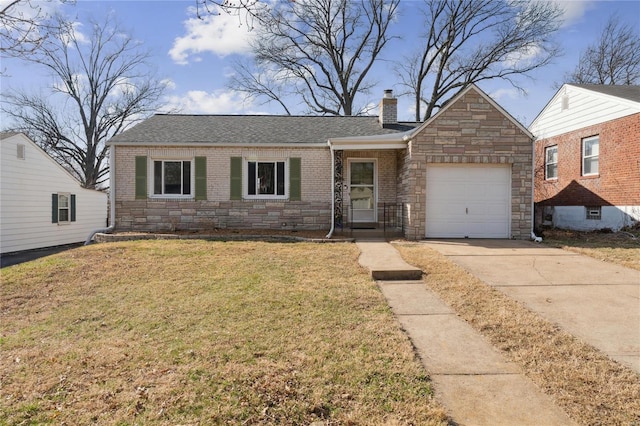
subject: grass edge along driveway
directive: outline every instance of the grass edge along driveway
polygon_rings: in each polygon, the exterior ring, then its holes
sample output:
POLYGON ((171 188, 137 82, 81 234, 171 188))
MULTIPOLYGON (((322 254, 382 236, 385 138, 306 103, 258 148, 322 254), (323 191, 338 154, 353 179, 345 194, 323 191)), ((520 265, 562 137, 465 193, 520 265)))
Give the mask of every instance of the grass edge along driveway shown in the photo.
POLYGON ((445 412, 433 399, 431 384, 405 334, 401 331, 377 286, 357 263, 358 249, 352 244, 178 241, 157 240, 92 245, 3 269, 0 290, 0 424, 312 424, 446 424, 445 412))
POLYGON ((425 272, 423 279, 428 288, 438 295, 462 318, 483 335, 509 360, 520 366, 523 372, 558 404, 572 418, 580 424, 591 425, 640 425, 640 375, 612 360, 593 347, 581 341, 480 280, 435 251, 419 243, 399 242, 394 245, 407 262, 420 268, 425 272))

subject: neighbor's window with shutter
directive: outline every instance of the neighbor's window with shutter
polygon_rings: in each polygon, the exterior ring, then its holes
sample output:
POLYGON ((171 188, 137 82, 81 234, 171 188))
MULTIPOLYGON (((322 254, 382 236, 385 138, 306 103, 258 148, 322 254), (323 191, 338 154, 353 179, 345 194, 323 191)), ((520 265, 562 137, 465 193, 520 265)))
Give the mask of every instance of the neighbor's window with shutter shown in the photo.
POLYGON ((65 224, 76 221, 76 195, 67 193, 54 193, 52 196, 52 223, 65 224))
POLYGON ((70 194, 58 194, 58 223, 69 222, 70 220, 70 194))

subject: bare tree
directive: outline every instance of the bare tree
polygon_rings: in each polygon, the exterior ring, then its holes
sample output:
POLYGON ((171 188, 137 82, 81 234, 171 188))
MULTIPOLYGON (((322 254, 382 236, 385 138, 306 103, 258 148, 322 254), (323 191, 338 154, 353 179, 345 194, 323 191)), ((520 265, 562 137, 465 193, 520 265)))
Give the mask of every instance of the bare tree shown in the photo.
POLYGON ((253 28, 254 21, 258 17, 268 13, 270 9, 267 2, 263 0, 195 0, 196 6, 197 16, 200 17, 204 14, 215 15, 222 12, 232 15, 237 15, 241 20, 244 19, 244 23, 249 29, 253 28))
POLYGON ((546 65, 561 52, 552 37, 559 27, 562 10, 552 2, 485 0, 424 0, 425 32, 419 50, 396 68, 406 94, 414 95, 416 120, 427 119, 452 96, 472 83, 493 79, 507 80, 515 87, 521 90, 516 77, 546 65), (426 109, 422 115, 423 104, 426 109))
POLYGON ((149 55, 141 50, 137 42, 127 35, 108 16, 102 23, 91 21, 91 34, 86 37, 77 30, 78 26, 57 16, 56 21, 57 32, 44 42, 28 59, 49 71, 55 80, 47 93, 34 94, 23 91, 12 91, 4 95, 3 112, 15 121, 12 130, 24 131, 73 174, 88 188, 96 188, 105 181, 108 172, 106 140, 119 133, 157 109, 157 102, 164 90, 164 85, 152 77, 148 63, 149 55))
POLYGON ((268 13, 259 13, 254 16, 258 23, 255 29, 257 34, 253 43, 254 62, 253 67, 246 64, 235 66, 236 76, 230 80, 230 87, 245 92, 248 96, 278 102, 288 112, 287 101, 304 104, 312 112, 325 115, 354 115, 363 112, 365 107, 356 106, 356 96, 367 94, 373 84, 367 80, 368 74, 382 50, 391 38, 387 32, 400 0, 308 0, 303 2, 274 2, 268 13))
POLYGON ((628 24, 621 23, 618 17, 614 15, 609 18, 603 29, 598 40, 587 48, 580 56, 578 64, 573 72, 565 76, 565 83, 589 84, 624 85, 631 85, 640 83, 640 35, 636 29, 628 24))
POLYGON ((37 1, 29 0, 11 0, 1 7, 0 12, 0 55, 7 57, 22 57, 30 54, 41 45, 48 36, 50 32, 54 31, 53 24, 50 20, 51 17, 44 6, 48 3, 56 2, 67 3, 71 1, 65 0, 41 0, 37 1))

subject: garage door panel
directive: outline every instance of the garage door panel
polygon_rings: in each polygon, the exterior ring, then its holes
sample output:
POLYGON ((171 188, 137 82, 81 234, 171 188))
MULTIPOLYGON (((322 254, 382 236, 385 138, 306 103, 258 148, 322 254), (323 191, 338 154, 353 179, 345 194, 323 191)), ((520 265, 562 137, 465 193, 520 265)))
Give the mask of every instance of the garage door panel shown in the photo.
POLYGON ((490 165, 427 165, 426 216, 426 236, 437 238, 451 237, 456 238, 508 238, 510 223, 510 167, 490 165))

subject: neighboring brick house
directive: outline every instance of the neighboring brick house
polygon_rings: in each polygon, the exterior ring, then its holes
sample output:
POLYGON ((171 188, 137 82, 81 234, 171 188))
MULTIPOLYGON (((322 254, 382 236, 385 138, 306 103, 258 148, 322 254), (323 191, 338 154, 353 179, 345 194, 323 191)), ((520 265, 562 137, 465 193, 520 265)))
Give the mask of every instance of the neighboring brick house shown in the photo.
POLYGON ((156 115, 110 140, 112 164, 111 177, 116 231, 141 231, 206 230, 216 228, 248 229, 327 230, 329 235, 349 227, 375 227, 398 226, 407 238, 458 237, 529 238, 532 227, 532 135, 476 86, 471 85, 457 95, 426 123, 397 123, 397 101, 388 90, 380 104, 380 117, 244 116, 216 115, 156 115))
POLYGON ((536 136, 535 149, 535 179, 536 225, 546 225, 566 229, 585 230, 608 229, 617 230, 634 224, 640 220, 640 86, 582 85, 565 83, 528 128, 536 136))

